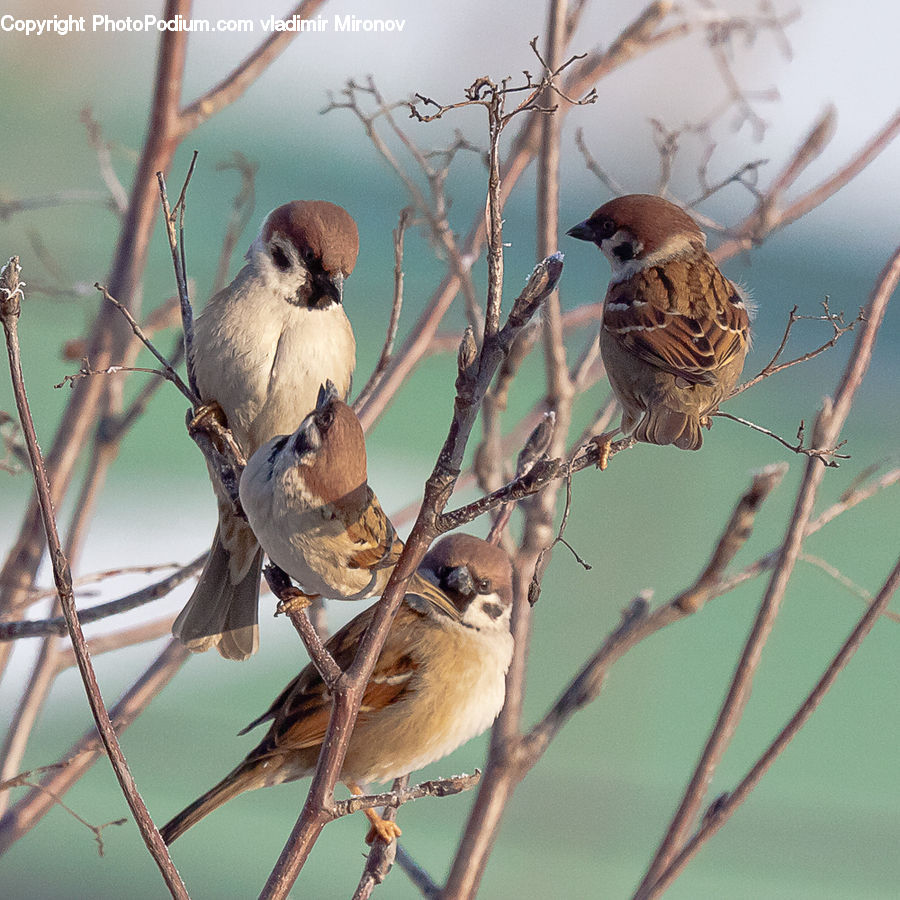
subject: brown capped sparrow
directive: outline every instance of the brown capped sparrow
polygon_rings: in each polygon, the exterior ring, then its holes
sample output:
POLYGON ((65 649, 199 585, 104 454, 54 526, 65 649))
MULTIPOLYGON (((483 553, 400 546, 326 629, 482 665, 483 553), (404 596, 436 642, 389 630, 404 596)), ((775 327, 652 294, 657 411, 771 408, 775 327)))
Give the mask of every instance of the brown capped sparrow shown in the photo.
POLYGON ((661 197, 650 195, 628 195, 611 200, 567 232, 571 237, 595 243, 612 264, 612 275, 604 303, 600 339, 601 354, 614 393, 622 408, 621 432, 644 442, 695 450, 702 445, 701 426, 709 427, 709 416, 729 394, 739 378, 750 341, 750 320, 754 309, 745 293, 726 278, 706 251, 706 238, 689 214, 661 197))
MULTIPOLYGON (((504 702, 506 674, 514 647, 509 625, 512 596, 512 573, 509 559, 502 549, 466 534, 453 534, 437 542, 419 567, 423 584, 438 590, 408 592, 396 615, 364 695, 339 778, 356 794, 360 783, 388 781, 442 758, 492 725, 504 702), (444 592, 448 606, 433 603, 434 592, 444 592)), ((268 710, 240 733, 272 719, 267 735, 234 771, 160 829, 167 845, 224 802, 245 791, 301 778, 313 774, 331 713, 331 695, 311 663, 285 688, 268 710)), ((346 624, 326 644, 341 669, 348 668, 373 615, 374 605, 346 624)), ((386 842, 400 833, 397 827, 368 810, 375 832, 386 842)))
MULTIPOLYGON (((326 201, 297 201, 280 206, 268 215, 247 254, 247 263, 228 286, 214 296, 194 323, 193 363, 201 399, 211 408, 220 407, 245 458, 272 437, 292 431, 301 417, 314 406, 320 385, 330 378, 341 396, 347 395, 355 362, 355 339, 342 305, 343 280, 353 270, 359 247, 356 223, 344 209, 326 201)), ((173 633, 194 652, 215 646, 225 658, 246 659, 258 646, 257 612, 262 553, 248 524, 233 514, 231 503, 213 476, 219 508, 219 525, 205 566, 193 594, 173 626, 173 633)))
POLYGON ((248 462, 240 480, 240 499, 249 523, 269 558, 300 584, 306 594, 348 601, 381 595, 404 546, 367 482, 366 451, 362 427, 352 409, 340 400, 331 380, 320 389, 316 407, 292 434, 278 437, 261 446, 248 462))

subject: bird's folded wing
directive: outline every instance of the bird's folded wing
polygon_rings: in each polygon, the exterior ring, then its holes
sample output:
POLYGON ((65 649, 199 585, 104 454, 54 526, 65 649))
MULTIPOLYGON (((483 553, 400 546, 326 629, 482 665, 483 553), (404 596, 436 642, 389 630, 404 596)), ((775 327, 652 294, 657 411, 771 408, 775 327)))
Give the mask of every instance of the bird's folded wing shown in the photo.
POLYGON ((369 488, 369 500, 362 515, 346 527, 348 535, 358 549, 348 559, 348 566, 355 569, 378 570, 394 566, 404 546, 397 535, 392 524, 380 505, 379 501, 369 488))
POLYGON ((715 372, 728 363, 740 352, 749 330, 749 317, 740 293, 709 260, 706 266, 669 263, 666 273, 659 267, 653 267, 610 287, 605 303, 603 326, 628 351, 645 362, 694 384, 712 384, 715 380, 715 372))

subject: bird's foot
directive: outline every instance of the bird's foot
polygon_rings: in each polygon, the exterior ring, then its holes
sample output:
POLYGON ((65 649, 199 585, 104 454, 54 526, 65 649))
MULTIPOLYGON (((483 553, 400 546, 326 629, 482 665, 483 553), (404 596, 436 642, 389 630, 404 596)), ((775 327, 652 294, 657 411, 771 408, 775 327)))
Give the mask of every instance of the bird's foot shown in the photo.
POLYGON ((607 468, 609 459, 612 438, 616 432, 607 432, 602 434, 593 436, 588 443, 594 445, 598 448, 598 456, 596 462, 596 467, 602 471, 607 468))
POLYGON ((299 612, 309 607, 318 595, 314 594, 310 595, 303 592, 297 588, 291 587, 282 591, 280 600, 276 607, 275 616, 295 612, 299 612))
POLYGON ((197 430, 215 431, 228 427, 227 417, 219 403, 213 400, 197 407, 189 424, 190 431, 197 430))
POLYGON ((396 840, 402 833, 401 829, 393 822, 380 817, 372 808, 364 811, 371 822, 371 826, 365 840, 367 844, 372 844, 376 839, 380 839, 385 843, 389 843, 393 840, 396 840))

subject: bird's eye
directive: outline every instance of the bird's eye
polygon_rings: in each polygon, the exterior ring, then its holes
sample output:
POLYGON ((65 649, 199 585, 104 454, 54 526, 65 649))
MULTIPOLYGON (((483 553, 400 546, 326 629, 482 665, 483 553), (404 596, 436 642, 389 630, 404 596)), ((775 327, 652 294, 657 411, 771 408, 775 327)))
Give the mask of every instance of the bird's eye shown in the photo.
POLYGON ((321 431, 328 431, 332 425, 334 420, 334 411, 333 406, 328 406, 327 408, 317 415, 316 420, 321 431))
POLYGON ((479 594, 485 594, 490 593, 491 589, 491 583, 490 579, 478 579, 476 582, 476 588, 479 594))
POLYGON ((604 218, 597 225, 596 230, 599 236, 604 239, 611 237, 617 230, 617 226, 614 220, 610 218, 604 218))
POLYGON ((291 266, 290 260, 285 250, 281 245, 276 243, 272 245, 270 250, 272 259, 277 268, 283 271, 287 271, 291 266))
POLYGON ((315 251, 307 245, 303 245, 299 250, 301 258, 308 267, 310 267, 314 264, 316 257, 315 251))

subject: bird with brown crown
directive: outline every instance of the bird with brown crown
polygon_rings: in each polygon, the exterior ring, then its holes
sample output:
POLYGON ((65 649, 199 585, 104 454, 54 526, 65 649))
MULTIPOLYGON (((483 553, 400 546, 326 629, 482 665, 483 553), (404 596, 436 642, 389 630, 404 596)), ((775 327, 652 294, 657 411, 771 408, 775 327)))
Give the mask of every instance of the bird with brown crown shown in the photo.
POLYGON ((240 500, 250 525, 269 559, 299 583, 305 595, 341 600, 357 600, 381 595, 404 546, 367 480, 367 458, 363 431, 355 412, 339 398, 335 386, 329 381, 320 389, 316 407, 305 417, 293 434, 280 436, 261 446, 249 460, 240 480, 240 500))
MULTIPOLYGON (((387 781, 439 760, 492 725, 504 702, 506 673, 512 657, 513 640, 509 627, 512 598, 512 568, 504 550, 467 534, 452 534, 437 542, 423 560, 417 589, 408 591, 395 617, 364 694, 339 777, 355 794, 363 783, 387 781)), ((159 830, 168 845, 208 814, 240 793, 309 776, 314 772, 331 713, 331 694, 311 663, 281 693, 267 711, 240 733, 267 721, 273 722, 263 739, 231 773, 159 830)), ((373 616, 374 605, 341 628, 326 644, 337 664, 346 671, 373 616)), ((367 809, 372 828, 368 839, 392 840, 401 829, 367 809)))
MULTIPOLYGON (((711 415, 731 392, 741 373, 749 344, 753 307, 744 291, 724 276, 706 250, 706 238, 690 215, 669 201, 654 195, 626 195, 609 201, 567 232, 570 236, 596 244, 610 262, 612 274, 604 301, 599 344, 610 384, 623 412, 619 431, 639 441, 697 451, 702 443, 702 427, 709 427, 711 415)), ((598 437, 607 442, 616 432, 598 437)))
MULTIPOLYGON (((249 250, 246 264, 232 282, 211 299, 195 322, 192 362, 205 414, 223 415, 246 458, 272 437, 294 431, 299 420, 315 405, 320 386, 329 378, 342 398, 348 394, 355 362, 355 339, 343 307, 343 284, 354 268, 358 251, 358 232, 354 220, 343 208, 327 201, 296 201, 280 206, 267 216, 249 250)), ((192 651, 205 651, 214 645, 225 658, 246 659, 258 646, 258 602, 262 552, 247 522, 233 514, 231 501, 211 472, 220 516, 210 553, 195 590, 173 626, 173 633, 192 651)))

